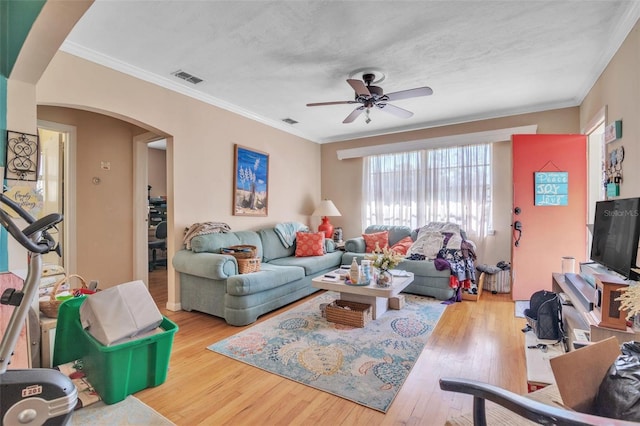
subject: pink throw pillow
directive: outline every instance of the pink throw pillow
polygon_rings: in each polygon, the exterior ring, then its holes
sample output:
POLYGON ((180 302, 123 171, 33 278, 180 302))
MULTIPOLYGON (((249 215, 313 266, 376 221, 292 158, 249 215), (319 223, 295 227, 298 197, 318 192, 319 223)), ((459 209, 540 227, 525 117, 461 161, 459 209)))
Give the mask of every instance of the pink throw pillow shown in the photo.
POLYGON ((325 236, 324 232, 311 233, 297 232, 296 235, 296 247, 295 256, 298 257, 321 256, 324 254, 324 240, 325 236))
POLYGON ((398 254, 402 255, 406 255, 407 252, 412 245, 413 241, 411 237, 407 236, 392 246, 391 249, 392 250, 398 254))
POLYGON ((388 231, 383 231, 381 232, 365 234, 361 234, 364 239, 366 246, 365 253, 373 253, 376 249, 376 242, 380 248, 378 249, 383 249, 388 246, 388 231))

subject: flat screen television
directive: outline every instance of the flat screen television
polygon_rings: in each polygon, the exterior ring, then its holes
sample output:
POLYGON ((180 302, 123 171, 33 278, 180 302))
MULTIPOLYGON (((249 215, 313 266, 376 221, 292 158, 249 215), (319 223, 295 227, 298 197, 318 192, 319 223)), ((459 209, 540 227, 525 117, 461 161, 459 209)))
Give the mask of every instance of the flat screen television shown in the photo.
POLYGON ((596 262, 626 278, 637 279, 637 274, 631 269, 636 267, 640 229, 640 198, 629 198, 627 199, 617 199, 597 202, 595 212, 593 228, 593 237, 591 249, 591 260, 596 262))

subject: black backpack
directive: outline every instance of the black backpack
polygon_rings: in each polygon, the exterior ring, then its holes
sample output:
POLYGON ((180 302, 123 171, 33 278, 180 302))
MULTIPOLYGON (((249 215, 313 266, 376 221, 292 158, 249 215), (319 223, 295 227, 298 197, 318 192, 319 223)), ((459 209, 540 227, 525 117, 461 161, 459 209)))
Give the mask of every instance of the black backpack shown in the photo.
POLYGON ((531 296, 529 308, 523 311, 529 326, 532 328, 538 339, 562 341, 564 337, 562 321, 562 305, 558 294, 544 290, 535 293, 531 296))

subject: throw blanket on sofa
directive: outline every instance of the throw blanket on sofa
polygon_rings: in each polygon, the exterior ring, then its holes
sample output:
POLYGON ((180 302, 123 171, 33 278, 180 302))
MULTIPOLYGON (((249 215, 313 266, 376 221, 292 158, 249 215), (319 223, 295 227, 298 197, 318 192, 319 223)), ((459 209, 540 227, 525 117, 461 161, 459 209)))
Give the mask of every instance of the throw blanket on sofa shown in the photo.
POLYGON ((433 222, 419 229, 417 238, 407 253, 407 258, 414 260, 428 259, 433 260, 437 270, 443 270, 450 269, 451 273, 450 287, 455 288, 469 288, 476 281, 474 264, 477 257, 475 251, 475 244, 464 238, 458 224, 433 222))
POLYGON ((301 231, 307 231, 310 229, 305 225, 298 222, 286 222, 278 224, 274 226, 275 231, 282 243, 285 248, 289 248, 294 244, 296 236, 296 232, 301 231))
POLYGON ((183 239, 183 243, 186 249, 191 249, 191 240, 195 237, 201 235, 216 233, 224 233, 232 231, 228 224, 220 222, 205 222, 203 223, 195 223, 185 230, 185 234, 183 239))

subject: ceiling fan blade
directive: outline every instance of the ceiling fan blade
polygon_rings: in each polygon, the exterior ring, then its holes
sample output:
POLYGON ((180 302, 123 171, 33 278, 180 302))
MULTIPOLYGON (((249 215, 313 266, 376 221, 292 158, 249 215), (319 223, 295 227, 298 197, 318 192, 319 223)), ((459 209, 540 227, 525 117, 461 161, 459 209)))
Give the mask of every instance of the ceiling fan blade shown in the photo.
POLYGON ((415 97, 424 96, 428 96, 433 94, 433 90, 429 87, 422 87, 418 88, 410 89, 386 94, 387 100, 393 101, 415 97))
POLYGON ((383 111, 387 112, 401 118, 409 118, 413 116, 413 113, 409 111, 390 104, 379 103, 375 106, 383 111))
POLYGON ((327 102, 311 103, 305 105, 309 107, 316 106, 334 105, 345 104, 349 104, 358 103, 355 101, 335 101, 331 102, 327 102))
POLYGON ((351 86, 354 90, 357 95, 360 96, 364 96, 368 97, 372 95, 371 94, 369 90, 366 86, 363 81, 355 79, 347 79, 347 81, 351 86))
POLYGON ((361 107, 358 107, 342 121, 345 124, 353 122, 364 110, 366 108, 363 106, 359 106, 361 107))

